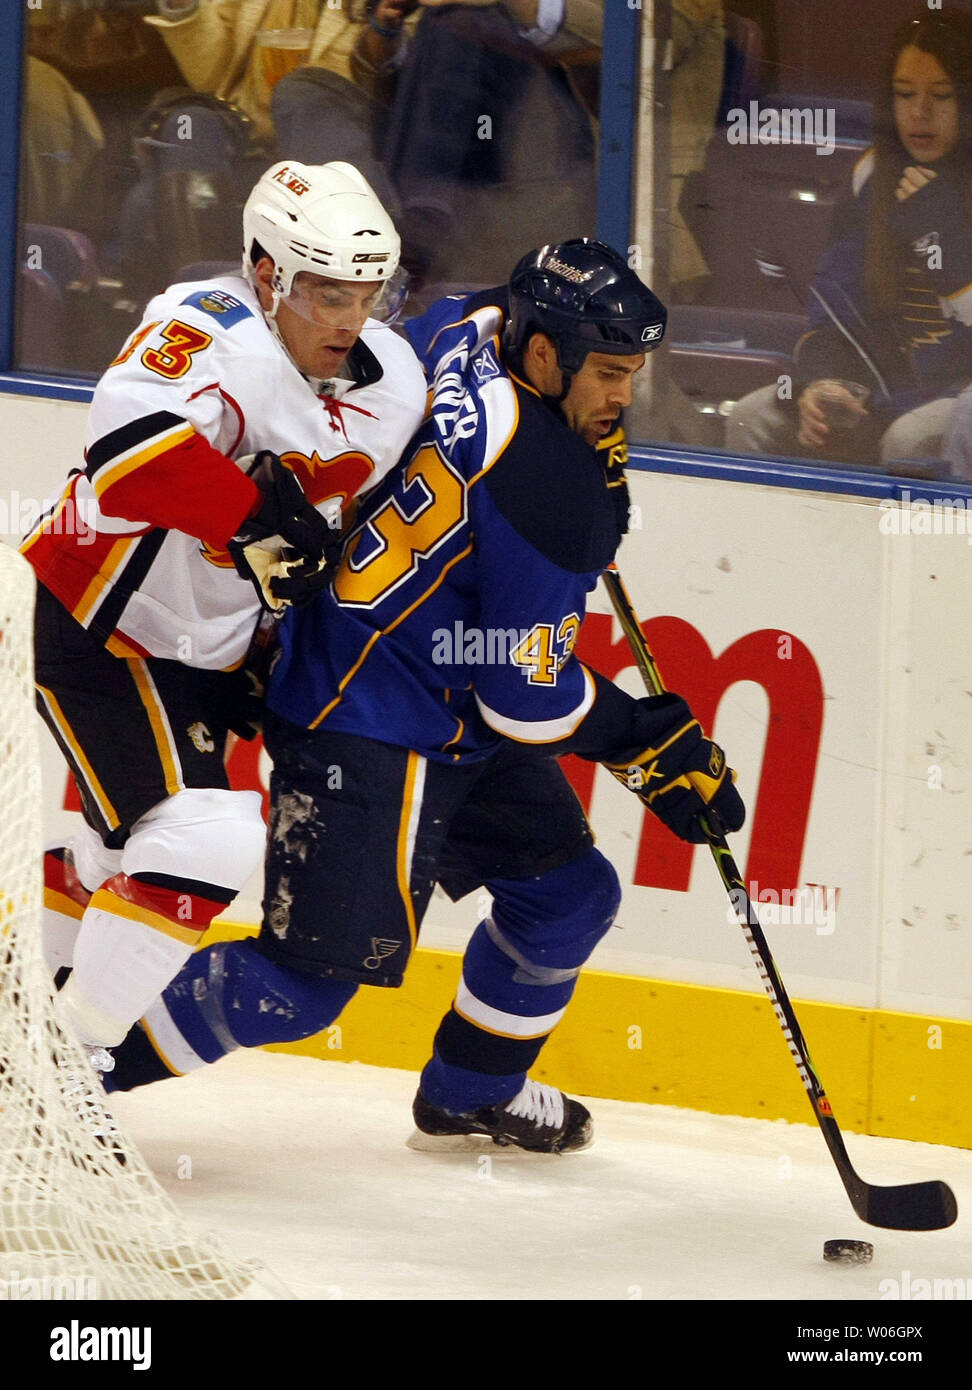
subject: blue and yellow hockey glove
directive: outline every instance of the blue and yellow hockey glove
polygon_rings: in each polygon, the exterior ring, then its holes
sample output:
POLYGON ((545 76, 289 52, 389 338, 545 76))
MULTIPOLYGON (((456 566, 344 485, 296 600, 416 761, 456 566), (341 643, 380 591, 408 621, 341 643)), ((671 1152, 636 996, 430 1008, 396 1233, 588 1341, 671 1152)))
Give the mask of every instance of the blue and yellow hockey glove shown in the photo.
POLYGON ((693 843, 703 843, 706 838, 700 822, 704 815, 715 832, 728 833, 740 829, 745 819, 745 807, 733 784, 736 775, 727 765, 723 749, 705 737, 685 700, 675 694, 669 693, 639 701, 654 727, 652 745, 619 762, 604 764, 615 778, 638 795, 647 807, 680 839, 693 843))

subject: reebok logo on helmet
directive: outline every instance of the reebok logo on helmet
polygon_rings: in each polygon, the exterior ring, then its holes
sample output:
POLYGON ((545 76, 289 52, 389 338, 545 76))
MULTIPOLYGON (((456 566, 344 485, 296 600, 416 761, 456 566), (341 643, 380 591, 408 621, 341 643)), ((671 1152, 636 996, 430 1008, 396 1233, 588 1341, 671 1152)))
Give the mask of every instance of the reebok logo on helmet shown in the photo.
POLYGON ((572 377, 581 371, 591 351, 622 356, 655 350, 664 336, 667 314, 664 306, 634 272, 621 254, 601 241, 577 238, 527 253, 515 267, 509 280, 510 316, 504 334, 504 352, 511 354, 514 365, 526 349, 531 333, 540 332, 553 340, 562 377, 560 401, 569 393, 572 377))

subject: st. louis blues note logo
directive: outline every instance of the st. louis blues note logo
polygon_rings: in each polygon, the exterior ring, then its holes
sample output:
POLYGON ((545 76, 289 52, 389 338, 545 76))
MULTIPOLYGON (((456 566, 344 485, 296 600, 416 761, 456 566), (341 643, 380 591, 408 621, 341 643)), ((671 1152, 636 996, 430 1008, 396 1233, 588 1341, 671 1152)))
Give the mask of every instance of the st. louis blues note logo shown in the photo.
POLYGON ((363 964, 366 969, 375 970, 379 968, 383 960, 393 954, 401 945, 401 941, 381 938, 372 938, 372 944, 373 954, 364 959, 363 964))

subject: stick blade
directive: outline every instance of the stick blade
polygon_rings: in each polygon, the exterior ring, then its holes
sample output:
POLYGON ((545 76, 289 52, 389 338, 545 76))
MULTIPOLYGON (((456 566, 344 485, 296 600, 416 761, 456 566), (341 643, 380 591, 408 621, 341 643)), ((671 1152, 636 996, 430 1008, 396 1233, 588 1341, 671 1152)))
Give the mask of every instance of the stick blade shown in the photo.
POLYGON ((957 1202, 951 1189, 941 1180, 890 1187, 873 1186, 862 1183, 854 1209, 862 1220, 873 1226, 901 1230, 938 1230, 952 1225, 957 1217, 957 1202))

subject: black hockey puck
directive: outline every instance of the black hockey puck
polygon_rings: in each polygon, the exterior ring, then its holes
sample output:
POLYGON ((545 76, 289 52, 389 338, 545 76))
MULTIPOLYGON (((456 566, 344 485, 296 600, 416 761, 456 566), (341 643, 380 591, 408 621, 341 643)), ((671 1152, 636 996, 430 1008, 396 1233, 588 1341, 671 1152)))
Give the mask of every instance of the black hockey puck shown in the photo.
POLYGON ((874 1252, 873 1245, 865 1241, 846 1239, 827 1240, 824 1244, 824 1261, 852 1265, 860 1265, 870 1263, 874 1252))

